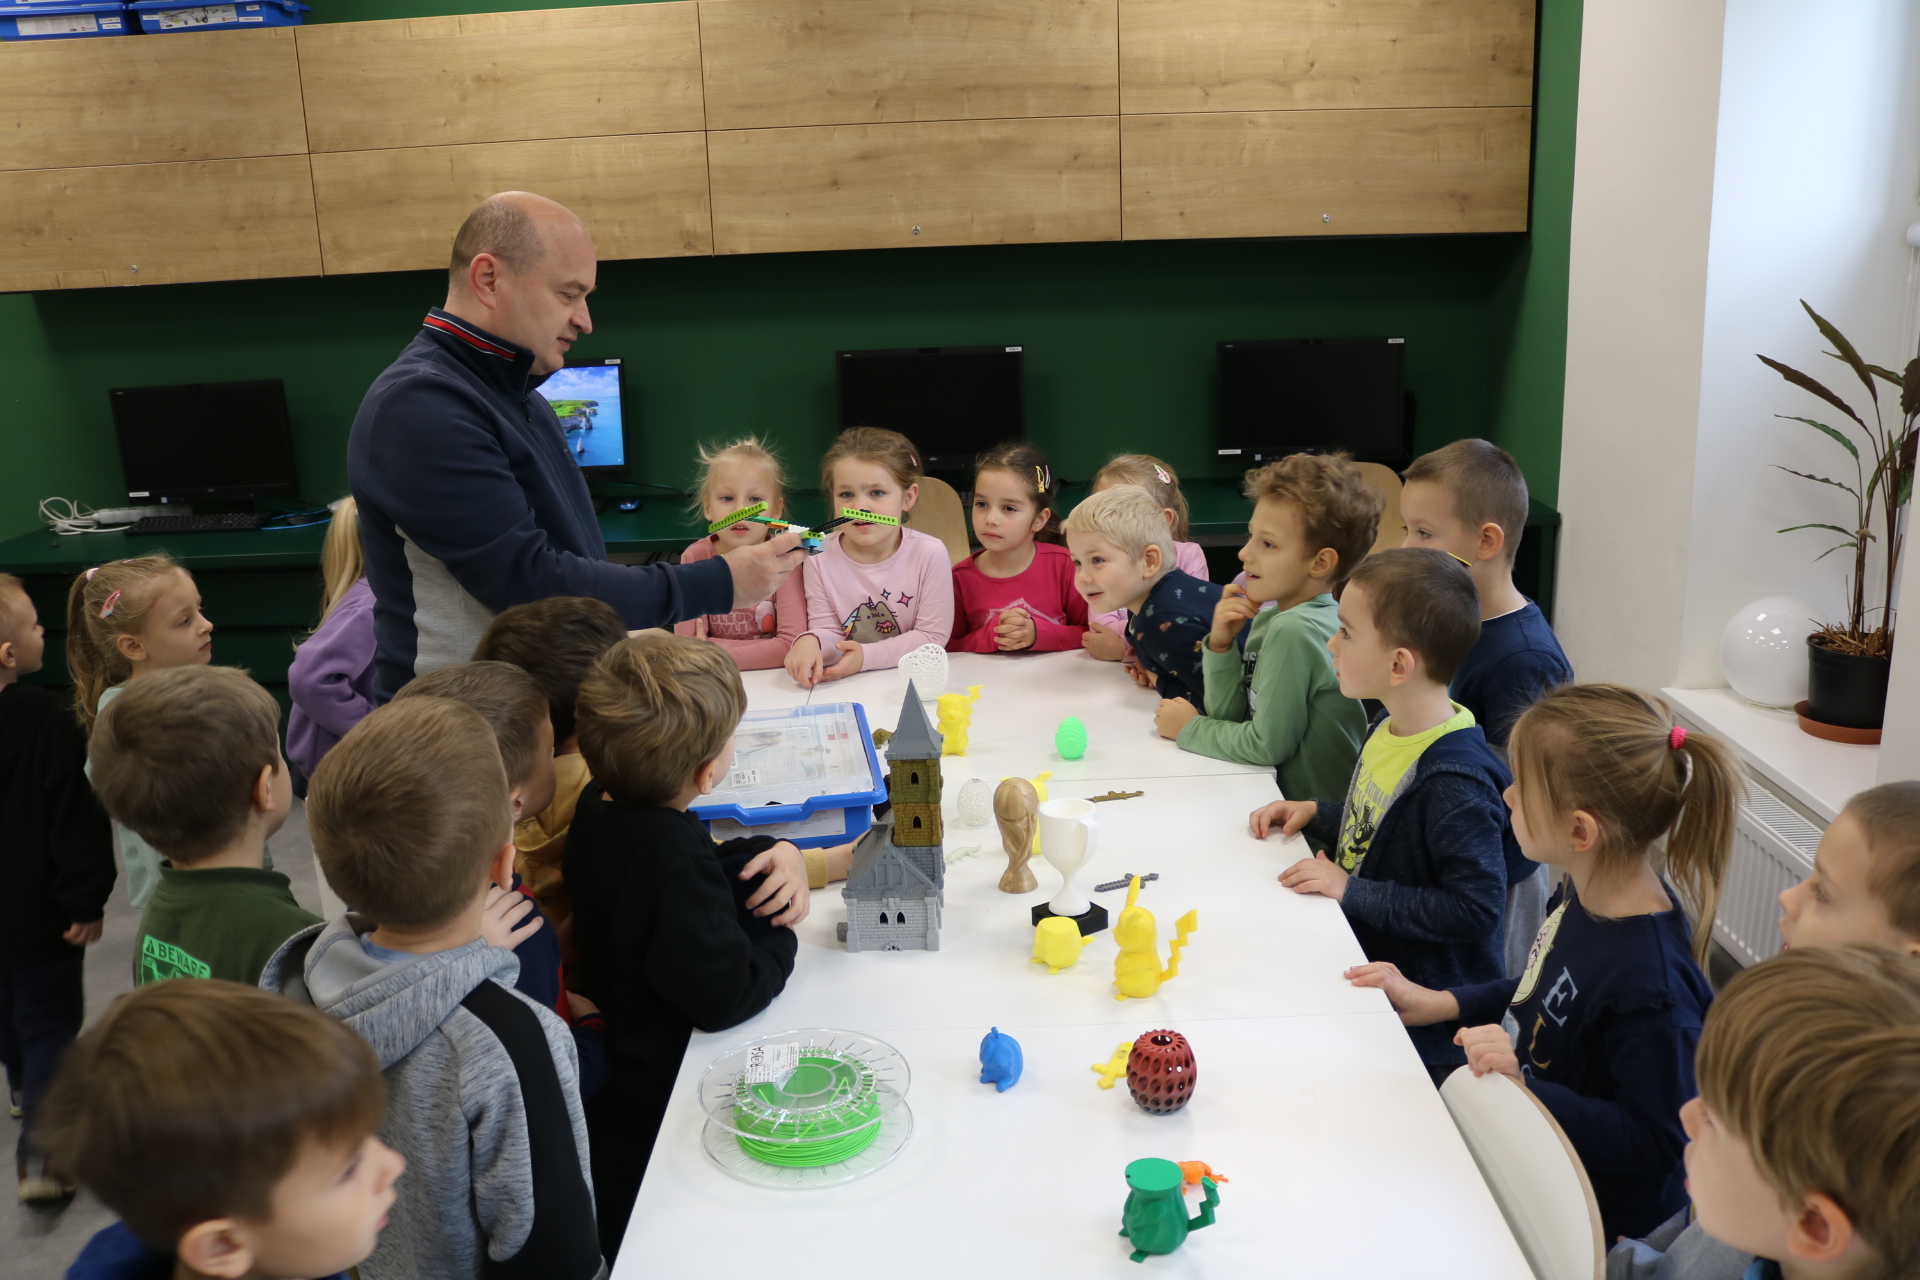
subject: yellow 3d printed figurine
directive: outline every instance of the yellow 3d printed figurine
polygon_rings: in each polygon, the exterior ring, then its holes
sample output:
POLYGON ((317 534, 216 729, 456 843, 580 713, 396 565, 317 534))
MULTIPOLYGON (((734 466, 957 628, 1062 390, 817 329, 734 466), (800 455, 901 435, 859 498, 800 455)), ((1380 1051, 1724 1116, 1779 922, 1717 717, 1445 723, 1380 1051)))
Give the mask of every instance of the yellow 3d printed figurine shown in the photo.
POLYGON ((1068 917, 1050 916, 1036 924, 1031 962, 1046 965, 1050 975, 1076 964, 1085 946, 1093 940, 1092 936, 1082 937, 1075 922, 1068 917))
POLYGON ((937 729, 943 736, 942 755, 963 756, 967 754, 970 720, 973 703, 979 698, 982 685, 968 686, 966 694, 940 694, 937 699, 937 729))
POLYGON ((1197 930, 1197 910, 1191 910, 1176 921, 1176 935, 1170 944, 1168 965, 1164 971, 1160 970, 1157 949, 1157 926, 1153 913, 1137 905, 1141 884, 1140 877, 1131 878, 1126 904, 1111 932, 1121 951, 1115 961, 1116 999, 1145 998, 1156 994, 1162 983, 1174 979, 1178 973, 1180 952, 1191 933, 1197 930))
POLYGON ((1102 1077, 1097 1083, 1100 1089, 1112 1089, 1117 1080, 1126 1076, 1134 1041, 1122 1042, 1108 1062, 1091 1064, 1091 1069, 1102 1077))

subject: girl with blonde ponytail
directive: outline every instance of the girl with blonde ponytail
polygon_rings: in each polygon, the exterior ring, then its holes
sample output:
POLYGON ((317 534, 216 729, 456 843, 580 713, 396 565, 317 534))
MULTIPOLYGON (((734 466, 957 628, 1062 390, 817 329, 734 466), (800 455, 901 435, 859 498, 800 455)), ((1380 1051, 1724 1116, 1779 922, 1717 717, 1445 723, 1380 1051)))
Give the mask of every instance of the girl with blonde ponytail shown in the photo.
POLYGON ((1455 1021, 1473 1073, 1502 1072, 1523 1081, 1556 1118, 1585 1164, 1610 1238, 1647 1236, 1687 1207, 1680 1106, 1696 1095, 1693 1057, 1712 992, 1703 970, 1742 783, 1733 754, 1721 742, 1679 726, 1666 702, 1620 685, 1566 685, 1545 695, 1516 722, 1509 741, 1516 781, 1506 794, 1515 836, 1526 857, 1566 870, 1519 978, 1438 992, 1407 982, 1391 964, 1367 964, 1347 972, 1356 985, 1381 987, 1408 1026, 1455 1021))

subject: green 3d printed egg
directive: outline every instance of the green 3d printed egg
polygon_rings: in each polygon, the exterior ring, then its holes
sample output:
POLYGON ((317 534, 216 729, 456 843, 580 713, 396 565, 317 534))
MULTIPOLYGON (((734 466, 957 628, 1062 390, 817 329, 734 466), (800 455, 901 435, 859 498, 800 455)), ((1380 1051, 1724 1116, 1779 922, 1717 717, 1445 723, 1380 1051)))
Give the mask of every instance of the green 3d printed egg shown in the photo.
POLYGON ((1060 756, 1067 760, 1078 760, 1085 754, 1088 744, 1088 736, 1086 728, 1082 721, 1076 717, 1069 716, 1063 719, 1056 730, 1055 745, 1060 756))

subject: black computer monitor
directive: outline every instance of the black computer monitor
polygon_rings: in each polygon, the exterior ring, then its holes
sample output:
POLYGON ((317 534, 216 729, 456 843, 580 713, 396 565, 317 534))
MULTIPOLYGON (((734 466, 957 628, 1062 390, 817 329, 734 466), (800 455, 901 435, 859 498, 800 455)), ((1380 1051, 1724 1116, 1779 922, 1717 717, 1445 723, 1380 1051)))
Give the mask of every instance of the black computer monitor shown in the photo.
POLYGON ((297 494, 294 451, 281 380, 261 380, 110 389, 110 399, 129 498, 163 501, 229 501, 297 494))
POLYGON ((997 444, 1024 436, 1023 348, 1019 346, 960 346, 836 352, 840 427, 883 427, 901 432, 917 445, 926 472, 969 472, 978 455, 997 444))
POLYGON ((1409 457, 1409 418, 1404 387, 1404 338, 1326 338, 1219 342, 1220 411, 1217 455, 1256 464, 1294 453, 1345 450, 1357 460, 1404 466, 1409 457))
POLYGON ((623 359, 617 358, 570 360, 543 383, 538 392, 548 400, 560 420, 570 454, 586 475, 624 479, 628 474, 624 428, 623 359))

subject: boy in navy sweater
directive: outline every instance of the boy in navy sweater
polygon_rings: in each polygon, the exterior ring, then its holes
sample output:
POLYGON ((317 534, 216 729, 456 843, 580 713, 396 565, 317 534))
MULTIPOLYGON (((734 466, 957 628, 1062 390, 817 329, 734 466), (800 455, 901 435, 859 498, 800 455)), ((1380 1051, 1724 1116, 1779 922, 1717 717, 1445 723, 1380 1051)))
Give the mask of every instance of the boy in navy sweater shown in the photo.
MULTIPOLYGON (((1371 555, 1356 568, 1339 603, 1340 626, 1330 644, 1342 694, 1381 701, 1388 714, 1372 728, 1342 804, 1315 799, 1281 800, 1254 812, 1250 820, 1255 837, 1303 832, 1320 853, 1283 871, 1280 883, 1298 892, 1323 894, 1340 902, 1368 959, 1393 963, 1414 982, 1439 988, 1491 981, 1501 976, 1501 931, 1509 858, 1526 860, 1513 840, 1501 794, 1511 780, 1469 711, 1449 699, 1446 682, 1479 633, 1478 602, 1472 579, 1456 559, 1438 551, 1401 549, 1371 555)), ((1452 1022, 1411 1028, 1410 1035, 1437 1083, 1465 1060, 1452 1022)))
MULTIPOLYGON (((1406 527, 1405 547, 1431 547, 1457 556, 1469 566, 1480 598, 1481 635, 1452 678, 1450 696, 1473 713, 1489 744, 1504 758, 1513 722, 1546 691, 1574 679, 1571 666, 1540 608, 1516 589, 1511 572, 1530 509, 1525 478, 1512 456, 1483 439, 1459 440, 1417 459, 1404 473, 1401 514, 1406 527)), ((1507 976, 1518 976, 1544 914, 1549 878, 1545 868, 1530 868, 1531 873, 1508 887, 1505 963, 1507 976)))

